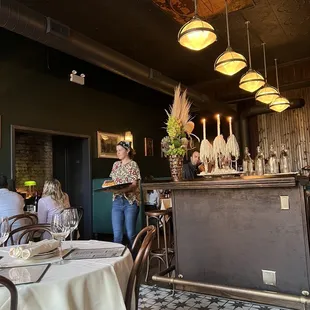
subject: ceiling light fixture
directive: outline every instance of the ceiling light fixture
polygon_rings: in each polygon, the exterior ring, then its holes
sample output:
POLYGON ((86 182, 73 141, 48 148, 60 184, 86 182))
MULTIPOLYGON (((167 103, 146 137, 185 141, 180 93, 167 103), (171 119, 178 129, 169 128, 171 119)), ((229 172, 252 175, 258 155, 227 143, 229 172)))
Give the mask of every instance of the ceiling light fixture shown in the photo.
POLYGON ((228 45, 226 51, 219 56, 216 60, 214 66, 214 70, 226 75, 231 76, 235 74, 247 66, 247 64, 246 60, 244 56, 238 53, 234 52, 230 45, 230 35, 229 30, 228 13, 228 9, 227 0, 225 0, 226 17, 227 37, 228 45))
MULTIPOLYGON (((269 108, 274 111, 279 112, 279 113, 284 111, 285 110, 290 106, 290 102, 284 97, 280 95, 270 103, 269 108)), ((275 59, 276 78, 277 85, 278 91, 279 89, 278 70, 277 63, 277 59, 275 59)))
POLYGON ((245 23, 247 27, 247 35, 248 53, 249 59, 248 57, 249 65, 249 69, 241 78, 239 84, 239 88, 252 93, 256 91, 260 88, 265 84, 265 80, 263 76, 258 72, 252 69, 251 54, 250 44, 249 27, 249 21, 246 21, 245 23))
POLYGON ((272 86, 267 83, 267 70, 266 61, 265 44, 267 43, 262 43, 263 49, 264 62, 265 78, 265 83, 264 87, 257 91, 256 96, 255 94, 255 99, 260 102, 265 104, 269 104, 279 96, 279 92, 276 88, 272 86))
POLYGON ((183 46, 187 48, 195 51, 199 51, 214 43, 217 39, 214 28, 208 23, 202 20, 198 17, 197 10, 197 0, 194 0, 195 11, 194 16, 190 21, 183 25, 178 34, 178 42, 183 46))

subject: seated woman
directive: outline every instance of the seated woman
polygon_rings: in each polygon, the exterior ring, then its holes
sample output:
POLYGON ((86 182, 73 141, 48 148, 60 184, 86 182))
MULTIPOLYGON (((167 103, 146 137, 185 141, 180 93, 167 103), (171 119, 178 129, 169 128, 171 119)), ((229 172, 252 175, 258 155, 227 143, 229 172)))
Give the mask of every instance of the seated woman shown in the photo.
POLYGON ((70 207, 69 198, 67 194, 62 191, 60 182, 56 179, 52 179, 54 180, 49 180, 45 182, 43 190, 42 197, 38 203, 38 223, 51 223, 52 218, 53 214, 59 213, 63 211, 63 209, 70 207))

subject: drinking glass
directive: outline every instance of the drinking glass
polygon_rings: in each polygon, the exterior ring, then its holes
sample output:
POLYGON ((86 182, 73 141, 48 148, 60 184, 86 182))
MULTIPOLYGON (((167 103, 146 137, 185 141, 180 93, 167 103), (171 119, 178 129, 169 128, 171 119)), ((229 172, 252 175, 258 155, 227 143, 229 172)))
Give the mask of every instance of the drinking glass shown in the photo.
POLYGON ((65 209, 62 213, 65 218, 69 221, 70 231, 70 247, 73 248, 72 242, 73 232, 78 226, 80 218, 79 220, 79 217, 78 210, 74 208, 68 208, 70 209, 65 209))
POLYGON ((59 240, 60 242, 60 253, 62 250, 62 244, 61 242, 65 240, 65 238, 69 235, 70 231, 70 223, 68 218, 62 215, 64 214, 60 213, 57 213, 52 216, 51 225, 51 233, 54 239, 59 240))
POLYGON ((3 245, 5 243, 9 236, 9 224, 8 217, 0 217, 0 245, 3 245))

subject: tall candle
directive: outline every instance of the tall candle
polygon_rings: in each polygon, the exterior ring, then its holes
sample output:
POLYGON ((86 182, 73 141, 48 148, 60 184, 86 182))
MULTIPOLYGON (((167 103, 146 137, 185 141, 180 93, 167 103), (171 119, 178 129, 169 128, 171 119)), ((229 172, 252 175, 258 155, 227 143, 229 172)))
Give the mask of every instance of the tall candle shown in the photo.
POLYGON ((216 117, 217 117, 217 134, 219 137, 220 133, 220 116, 218 113, 216 117))
POLYGON ((229 124, 229 131, 231 137, 232 134, 232 117, 230 117, 228 118, 229 124))
POLYGON ((204 119, 206 118, 202 119, 203 127, 203 140, 206 140, 206 119, 204 119))

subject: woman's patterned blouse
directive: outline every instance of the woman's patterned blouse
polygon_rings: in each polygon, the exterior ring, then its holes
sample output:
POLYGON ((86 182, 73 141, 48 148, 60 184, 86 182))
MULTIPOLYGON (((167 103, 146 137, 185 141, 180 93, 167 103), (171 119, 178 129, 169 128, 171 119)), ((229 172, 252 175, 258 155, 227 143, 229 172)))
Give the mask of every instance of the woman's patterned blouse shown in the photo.
POLYGON ((126 198, 131 205, 135 202, 136 202, 138 206, 140 203, 140 187, 139 180, 141 179, 139 167, 135 161, 131 160, 131 161, 123 165, 122 165, 121 161, 118 161, 113 164, 112 170, 110 174, 110 176, 115 183, 116 184, 131 183, 135 181, 137 181, 137 188, 134 192, 130 192, 121 194, 113 194, 113 200, 114 200, 116 196, 122 196, 126 198))

